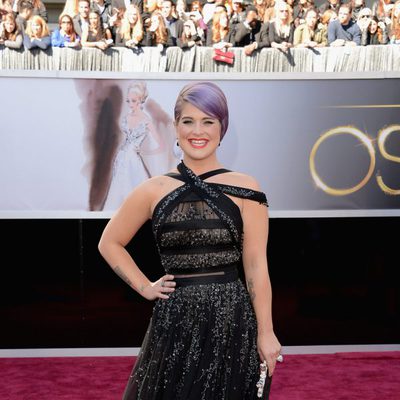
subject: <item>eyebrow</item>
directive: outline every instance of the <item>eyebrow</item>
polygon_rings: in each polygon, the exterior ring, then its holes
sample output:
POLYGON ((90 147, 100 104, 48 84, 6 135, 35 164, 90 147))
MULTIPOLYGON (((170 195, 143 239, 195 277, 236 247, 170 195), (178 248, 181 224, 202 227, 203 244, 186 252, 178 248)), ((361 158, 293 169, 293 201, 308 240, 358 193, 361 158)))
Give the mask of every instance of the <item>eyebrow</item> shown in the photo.
MULTIPOLYGON (((200 119, 203 119, 201 120, 211 119, 216 120, 217 118, 211 116, 207 116, 200 119)), ((194 117, 186 115, 182 115, 181 118, 182 119, 186 118, 190 119, 194 119, 192 118, 194 117)))

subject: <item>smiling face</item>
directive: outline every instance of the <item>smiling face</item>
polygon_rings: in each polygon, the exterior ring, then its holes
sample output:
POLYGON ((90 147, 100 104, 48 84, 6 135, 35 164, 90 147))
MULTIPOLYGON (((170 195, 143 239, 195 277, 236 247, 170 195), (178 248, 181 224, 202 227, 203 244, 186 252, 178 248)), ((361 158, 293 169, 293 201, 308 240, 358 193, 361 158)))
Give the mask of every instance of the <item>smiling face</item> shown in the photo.
POLYGON ((216 151, 221 139, 221 125, 218 119, 206 114, 198 108, 187 102, 184 102, 180 118, 175 123, 178 142, 185 156, 185 159, 196 160, 201 160, 214 159, 216 156, 216 151))
POLYGON ((14 20, 7 18, 4 22, 4 27, 6 31, 6 32, 11 33, 14 31, 16 25, 14 21, 14 20))
POLYGON ((92 28, 97 28, 99 20, 99 15, 97 13, 93 12, 92 11, 89 15, 89 23, 92 28))
POLYGON ((378 26, 378 24, 375 20, 371 20, 369 25, 369 29, 370 33, 374 34, 377 30, 378 26))
POLYGON ((78 11, 81 17, 85 19, 88 17, 90 10, 90 6, 88 2, 86 1, 80 1, 78 5, 78 11))

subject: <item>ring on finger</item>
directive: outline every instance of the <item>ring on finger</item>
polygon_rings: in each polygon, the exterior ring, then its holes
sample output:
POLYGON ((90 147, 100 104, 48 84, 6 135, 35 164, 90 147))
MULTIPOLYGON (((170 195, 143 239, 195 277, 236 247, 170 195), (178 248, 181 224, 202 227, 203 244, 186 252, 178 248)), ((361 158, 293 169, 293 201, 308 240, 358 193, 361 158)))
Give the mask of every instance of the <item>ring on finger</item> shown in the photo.
POLYGON ((161 280, 160 286, 163 287, 165 286, 165 281, 163 280, 161 280))
POLYGON ((278 362, 283 362, 283 358, 282 354, 279 354, 276 359, 278 362))

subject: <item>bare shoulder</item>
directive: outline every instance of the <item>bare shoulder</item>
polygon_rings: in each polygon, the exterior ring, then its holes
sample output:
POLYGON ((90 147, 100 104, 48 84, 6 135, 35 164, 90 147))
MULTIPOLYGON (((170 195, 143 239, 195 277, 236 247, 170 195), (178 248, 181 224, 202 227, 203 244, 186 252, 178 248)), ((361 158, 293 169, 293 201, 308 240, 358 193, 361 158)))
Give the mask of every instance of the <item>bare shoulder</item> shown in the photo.
POLYGON ((143 193, 147 193, 148 195, 157 197, 160 193, 162 193, 167 189, 170 184, 170 180, 172 179, 167 176, 161 175, 157 176, 155 176, 148 179, 138 186, 138 188, 140 188, 143 193))
POLYGON ((237 172, 230 172, 225 174, 221 175, 221 177, 223 176, 224 177, 223 182, 221 179, 221 183, 236 186, 253 190, 257 191, 261 191, 260 186, 257 180, 252 176, 243 173, 237 172))

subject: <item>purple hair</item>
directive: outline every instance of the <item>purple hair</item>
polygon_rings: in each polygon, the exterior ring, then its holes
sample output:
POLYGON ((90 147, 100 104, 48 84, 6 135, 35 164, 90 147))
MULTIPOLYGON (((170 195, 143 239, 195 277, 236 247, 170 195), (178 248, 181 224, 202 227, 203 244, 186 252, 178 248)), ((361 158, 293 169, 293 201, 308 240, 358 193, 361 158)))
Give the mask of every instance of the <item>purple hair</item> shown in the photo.
POLYGON ((174 112, 175 122, 180 119, 183 107, 185 102, 189 103, 211 117, 218 119, 221 125, 221 140, 222 140, 227 130, 229 122, 229 114, 227 100, 223 92, 217 85, 211 82, 194 82, 186 85, 180 92, 176 101, 174 112))

